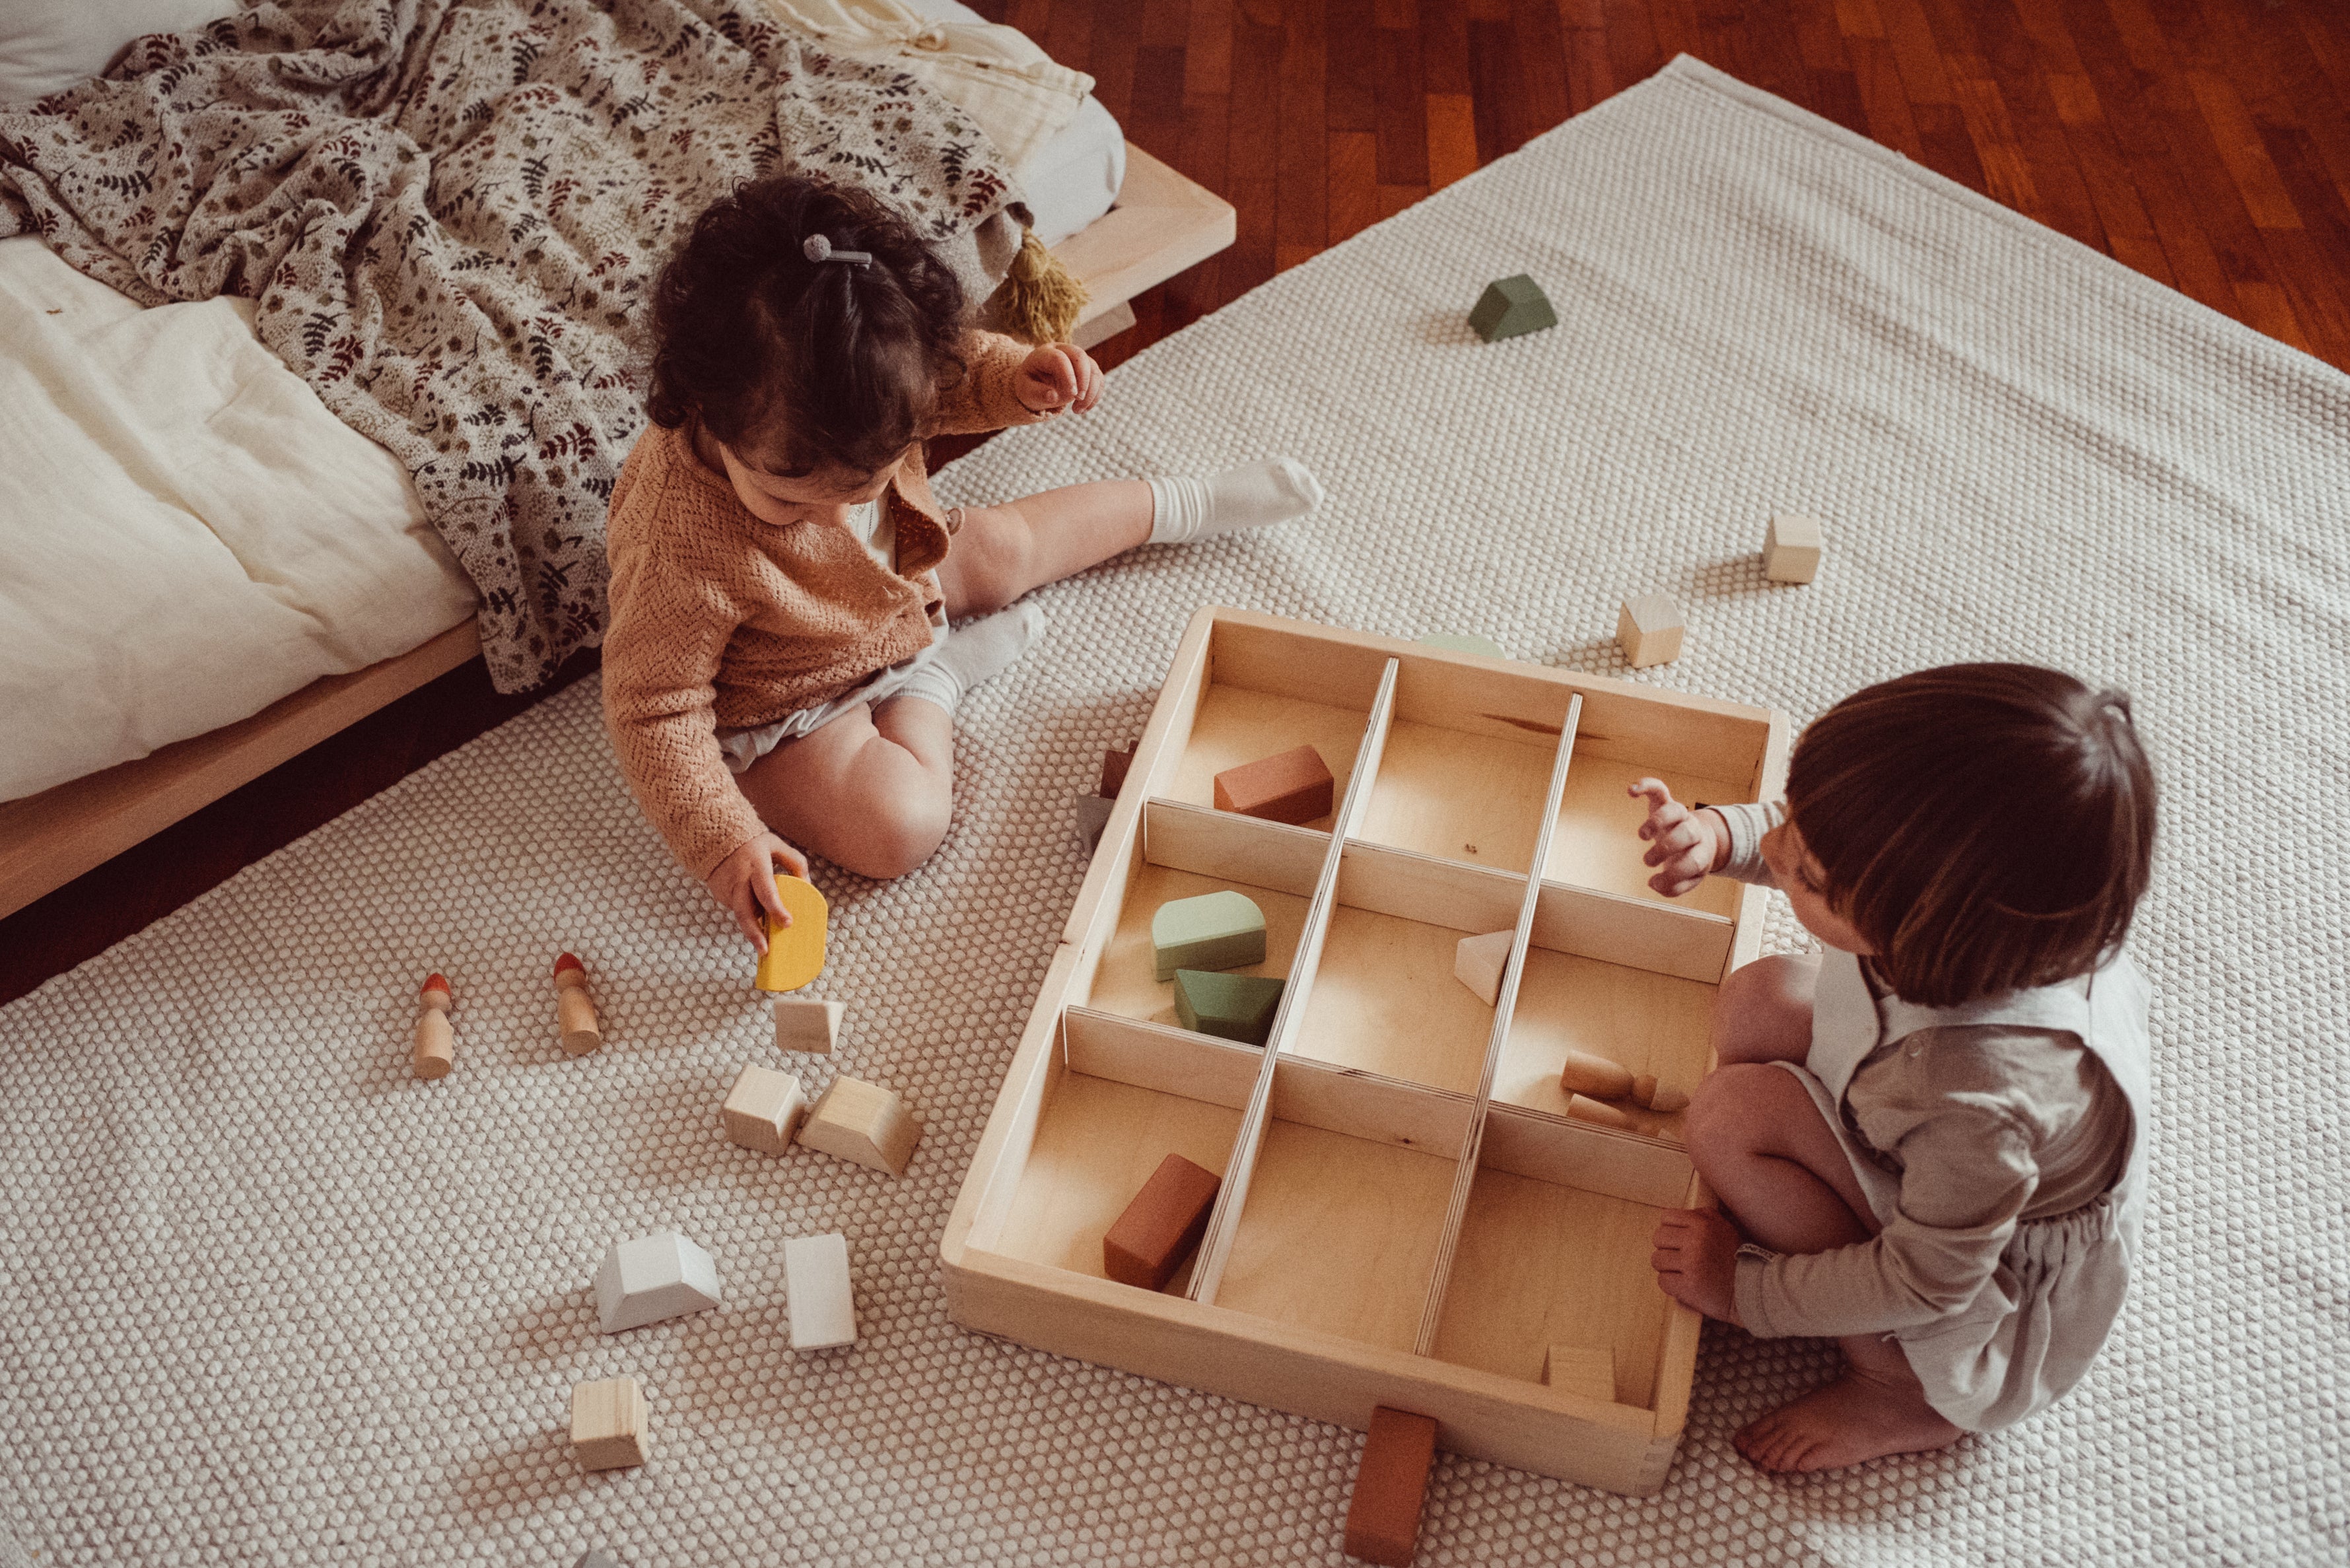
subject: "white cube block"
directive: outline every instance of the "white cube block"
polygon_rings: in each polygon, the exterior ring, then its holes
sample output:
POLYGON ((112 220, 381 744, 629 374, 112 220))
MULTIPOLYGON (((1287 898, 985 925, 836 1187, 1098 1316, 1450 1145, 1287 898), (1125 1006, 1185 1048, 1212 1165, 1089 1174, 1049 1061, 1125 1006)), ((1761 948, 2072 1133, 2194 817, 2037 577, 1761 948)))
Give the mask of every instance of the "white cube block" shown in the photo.
POLYGON ((839 1028, 845 1012, 844 1003, 791 995, 778 996, 773 1007, 776 1047, 785 1051, 821 1054, 829 1054, 837 1046, 839 1028))
POLYGON ((796 1350, 826 1349, 853 1345, 857 1336, 847 1244, 840 1233, 786 1239, 784 1244, 791 1345, 796 1350))
POLYGON ((599 1330, 608 1334, 714 1307, 720 1303, 720 1282, 711 1255, 676 1232, 662 1232, 616 1245, 603 1262, 595 1279, 599 1330))
POLYGON ((1489 1007, 1497 1005, 1502 977, 1514 937, 1514 931, 1506 930, 1460 939, 1456 948, 1455 977, 1481 998, 1489 1007))
POLYGON ((1767 580, 1804 585, 1815 580, 1822 559, 1822 528, 1817 519, 1804 514, 1781 514, 1772 516, 1766 533, 1763 553, 1764 570, 1767 580))

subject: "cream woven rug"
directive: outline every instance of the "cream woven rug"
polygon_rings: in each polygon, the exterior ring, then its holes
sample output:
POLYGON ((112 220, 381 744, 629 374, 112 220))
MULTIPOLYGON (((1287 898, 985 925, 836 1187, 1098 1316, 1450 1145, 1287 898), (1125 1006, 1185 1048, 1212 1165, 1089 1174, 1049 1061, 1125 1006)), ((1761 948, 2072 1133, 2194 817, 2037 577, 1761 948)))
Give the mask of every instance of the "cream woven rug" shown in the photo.
POLYGON ((38 1563, 556 1563, 599 1544, 632 1568, 734 1563, 1336 1563, 1357 1435, 964 1334, 945 1320, 937 1237, 1081 874, 1068 799, 1140 724, 1187 614, 1214 600, 1399 634, 1482 631, 1526 659, 1615 671, 1614 607, 1629 591, 1670 590, 1688 607, 1690 651, 1648 680, 1810 714, 1869 679, 1961 657, 2045 660, 2132 689, 2167 786, 2161 874, 2137 942, 2158 989, 2153 1198, 2144 1272, 2107 1353, 2069 1402, 2000 1438, 1820 1479, 1763 1479, 1728 1449, 1732 1428, 1830 1371, 1820 1346, 1708 1333, 1683 1455, 1661 1497, 1629 1501, 1448 1457, 1432 1482, 1421 1562, 1468 1563, 2338 1563, 2350 1559, 2350 1105, 2344 776, 2350 767, 2350 380, 1814 118, 1686 60, 1120 369, 1097 415, 997 440, 943 478, 950 500, 1294 452, 1329 483, 1325 514, 1244 541, 1149 553, 1045 593, 1047 641, 965 711, 957 828, 933 866, 891 887, 830 877, 838 940, 821 990, 850 1005, 844 1064, 906 1093, 928 1131, 902 1182, 806 1153, 773 1163, 724 1142, 715 1107, 740 1064, 772 1055, 745 950, 632 811, 583 686, 452 754, 0 1015, 0 1528, 38 1563), (716 1255, 723 1310, 608 1339, 594 1332, 589 1278, 608 1243, 671 1225, 716 1255), (796 1358, 787 1348, 781 1239, 836 1228, 850 1237, 863 1341, 851 1354, 796 1358), (657 1453, 641 1471, 583 1476, 566 1451, 567 1386, 622 1373, 647 1382, 657 1453), (560 947, 586 956, 609 1030, 601 1054, 573 1062, 556 1049, 547 968, 560 947), (436 1085, 405 1073, 412 990, 435 967, 456 985, 459 1068, 436 1085), (1486 280, 1526 270, 1562 316, 1557 330, 1489 348, 1463 322, 1486 280), (1754 555, 1770 510, 1824 515, 1829 564, 1813 587, 1766 588, 1754 555))

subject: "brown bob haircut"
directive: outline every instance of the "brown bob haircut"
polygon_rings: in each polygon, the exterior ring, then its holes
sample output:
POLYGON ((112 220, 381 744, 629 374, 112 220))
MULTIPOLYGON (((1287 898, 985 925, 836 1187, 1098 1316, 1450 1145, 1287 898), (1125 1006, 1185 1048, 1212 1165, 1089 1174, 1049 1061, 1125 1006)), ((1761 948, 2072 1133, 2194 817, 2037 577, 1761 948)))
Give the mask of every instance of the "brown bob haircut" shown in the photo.
POLYGON ((901 216, 868 192, 779 173, 743 185, 706 208, 660 273, 654 291, 649 415, 659 425, 678 430, 698 416, 706 431, 749 462, 792 478, 829 467, 863 476, 888 467, 919 437, 941 387, 960 379, 965 300, 960 283, 901 216), (819 234, 837 251, 867 252, 871 264, 808 260, 802 247, 819 234))
POLYGON ((1869 687, 1841 701, 1803 732, 1790 763, 1788 813, 1825 874, 1825 898, 1876 950, 1880 973, 1904 1001, 1947 1007, 2094 971, 2119 950, 2149 878, 2156 828, 2156 784, 2122 692, 2094 690, 2063 672, 2021 664, 1982 663, 1935 668, 1869 687))

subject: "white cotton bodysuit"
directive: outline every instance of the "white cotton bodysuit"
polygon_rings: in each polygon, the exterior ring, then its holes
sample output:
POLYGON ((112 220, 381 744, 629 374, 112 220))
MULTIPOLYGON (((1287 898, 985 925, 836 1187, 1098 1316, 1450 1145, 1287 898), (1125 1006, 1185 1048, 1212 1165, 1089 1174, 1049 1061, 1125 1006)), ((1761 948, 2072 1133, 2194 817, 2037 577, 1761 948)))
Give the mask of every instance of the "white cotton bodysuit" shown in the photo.
MULTIPOLYGON (((1898 1338, 1938 1411, 1967 1429, 1995 1430, 2061 1397, 2094 1356, 2118 1305, 2135 1241, 2135 1211, 2109 1213, 2136 1165, 2137 1097, 2108 1065, 2114 1036, 2130 1034, 2128 1009, 2113 1006, 2121 987, 2144 984, 2131 968, 2100 995, 2106 1036, 2089 1046, 2089 984, 2046 988, 1966 1009, 1922 1010, 1900 1002, 1852 954, 1825 954, 1812 1056, 1797 1073, 1842 1143, 1882 1228, 1871 1241, 1818 1254, 1780 1254, 1742 1248, 1735 1280, 1736 1306, 1746 1329, 1760 1337, 1889 1333, 1898 1338), (1823 1064, 1830 995, 1848 992, 1865 1037, 1842 1046, 1849 1077, 1823 1064)), ((1721 875, 1774 886, 1758 848, 1762 836, 1784 816, 1777 805, 1713 806, 1730 828, 1731 851, 1721 875)), ((2144 1062, 2143 1008, 2118 1059, 2144 1062)))

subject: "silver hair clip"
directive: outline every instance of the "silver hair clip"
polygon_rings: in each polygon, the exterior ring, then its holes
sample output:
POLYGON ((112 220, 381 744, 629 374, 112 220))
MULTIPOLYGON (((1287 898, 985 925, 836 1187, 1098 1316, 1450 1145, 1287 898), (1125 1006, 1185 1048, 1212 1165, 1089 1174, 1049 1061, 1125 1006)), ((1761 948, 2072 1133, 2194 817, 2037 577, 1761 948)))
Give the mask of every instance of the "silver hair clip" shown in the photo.
POLYGON ((869 266, 873 259, 870 253, 834 249, 827 236, 816 233, 807 237, 803 244, 803 254, 809 262, 818 264, 832 261, 869 266))

